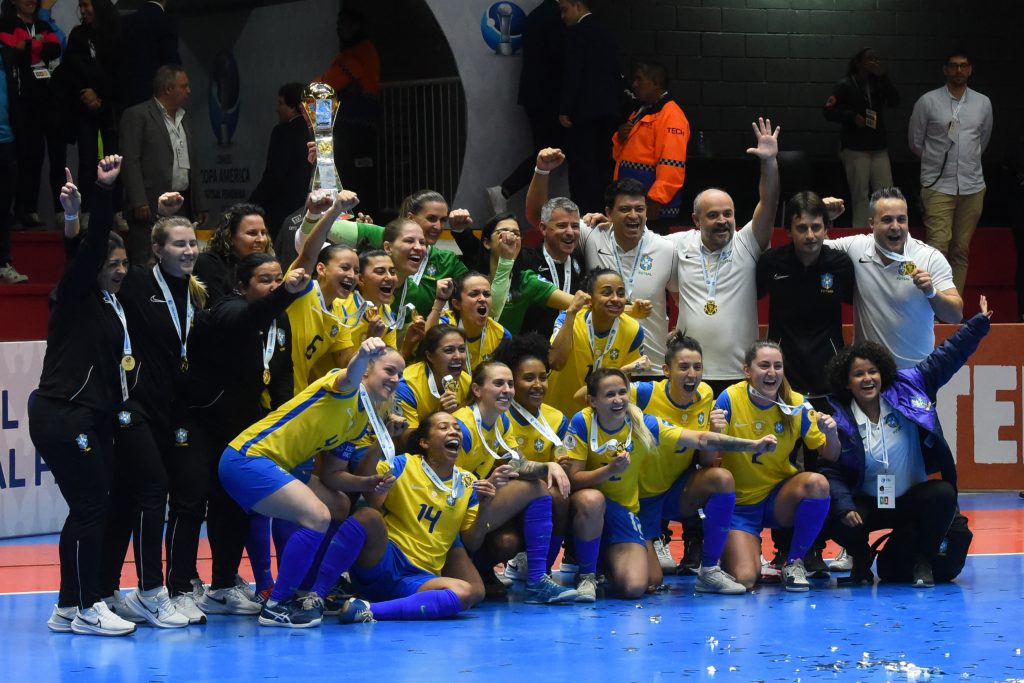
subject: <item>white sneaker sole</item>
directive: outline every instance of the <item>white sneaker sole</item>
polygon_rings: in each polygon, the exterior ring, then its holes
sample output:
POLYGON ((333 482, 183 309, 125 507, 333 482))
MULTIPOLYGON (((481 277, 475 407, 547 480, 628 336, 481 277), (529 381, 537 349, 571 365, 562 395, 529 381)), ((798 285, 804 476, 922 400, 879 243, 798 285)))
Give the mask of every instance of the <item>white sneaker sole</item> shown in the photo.
POLYGON ((93 625, 83 622, 73 622, 71 628, 74 633, 82 635, 91 635, 112 637, 129 635, 135 632, 136 628, 134 624, 129 628, 114 630, 110 629, 106 629, 99 625, 93 625))
POLYGON ((236 604, 230 605, 220 603, 211 598, 204 596, 197 607, 208 615, 214 614, 218 615, 239 616, 257 616, 262 610, 262 605, 254 602, 251 606, 239 605, 236 604))
POLYGON ((183 623, 171 622, 167 622, 159 619, 158 615, 153 614, 142 604, 135 591, 134 591, 125 598, 125 603, 135 616, 140 617, 153 626, 166 629, 183 628, 189 626, 189 620, 185 617, 183 623))
POLYGON ((51 617, 47 622, 47 626, 50 631, 56 633, 68 633, 72 632, 72 624, 73 620, 67 620, 59 617, 60 621, 56 621, 51 617))
POLYGON ((269 620, 261 616, 258 619, 259 624, 263 626, 299 629, 310 628, 320 626, 322 619, 317 619, 305 624, 285 623, 270 619, 269 620))
POLYGON ((793 585, 785 584, 784 587, 786 591, 791 592, 807 592, 811 589, 809 585, 793 585))
POLYGON ((708 586, 698 583, 695 584, 695 591, 700 593, 711 594, 734 595, 741 595, 747 593, 746 588, 741 585, 736 588, 731 588, 708 586))

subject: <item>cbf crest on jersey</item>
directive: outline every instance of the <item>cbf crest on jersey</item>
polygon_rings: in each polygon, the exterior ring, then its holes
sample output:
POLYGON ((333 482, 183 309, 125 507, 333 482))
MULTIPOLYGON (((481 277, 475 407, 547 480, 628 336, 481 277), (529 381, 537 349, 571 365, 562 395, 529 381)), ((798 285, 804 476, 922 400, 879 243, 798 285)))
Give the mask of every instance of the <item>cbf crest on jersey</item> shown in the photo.
POLYGON ((277 343, 279 347, 283 347, 279 350, 283 350, 286 343, 286 333, 284 329, 278 327, 277 332, 277 343))
POLYGON ((784 430, 784 426, 781 420, 780 421, 776 421, 774 425, 774 429, 775 433, 780 434, 782 434, 784 430))
POLYGON ((544 451, 545 442, 542 438, 538 438, 534 442, 534 448, 537 453, 544 451))
POLYGON ((614 348, 610 351, 609 355, 611 359, 613 361, 618 359, 620 354, 620 353, 618 348, 614 348))
POLYGON ((702 426, 705 422, 705 415, 702 411, 701 413, 698 413, 697 418, 698 425, 702 426))
POLYGON ((834 281, 834 277, 832 273, 823 273, 820 278, 821 286, 822 290, 830 291, 833 289, 834 281))
POLYGON ((340 328, 336 325, 332 325, 329 335, 334 338, 338 333, 340 328))
POLYGON ((185 428, 179 428, 175 430, 175 444, 180 447, 184 447, 189 445, 188 440, 189 437, 188 432, 185 428))
POLYGON ((92 450, 89 444, 88 436, 84 433, 80 433, 75 440, 76 444, 82 452, 88 452, 92 450))
POLYGON ((639 264, 640 271, 648 272, 652 269, 653 265, 653 257, 649 255, 645 255, 641 257, 639 264))

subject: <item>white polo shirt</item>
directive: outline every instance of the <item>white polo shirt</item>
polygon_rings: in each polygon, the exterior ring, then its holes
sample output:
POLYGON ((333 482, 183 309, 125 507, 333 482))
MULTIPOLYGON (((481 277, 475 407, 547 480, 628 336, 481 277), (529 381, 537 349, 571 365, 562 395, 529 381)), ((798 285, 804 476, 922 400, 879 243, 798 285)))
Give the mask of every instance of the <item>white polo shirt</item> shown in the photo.
POLYGON ((675 251, 672 243, 664 237, 645 228, 641 244, 629 251, 624 251, 617 243, 612 229, 600 229, 587 227, 581 223, 581 242, 587 268, 606 267, 621 273, 625 283, 636 268, 631 292, 627 281, 627 293, 633 299, 650 299, 652 309, 648 318, 639 321, 645 332, 645 351, 652 364, 652 372, 660 374, 664 359, 668 329, 668 321, 666 307, 666 288, 675 291, 675 283, 673 279, 675 251), (637 250, 642 246, 642 253, 637 250))
POLYGON ((704 245, 698 228, 668 236, 676 244, 676 254, 679 314, 677 328, 699 341, 703 346, 704 379, 719 380, 738 379, 742 377, 743 356, 749 346, 756 340, 758 332, 756 274, 756 265, 762 251, 749 222, 737 231, 727 247, 711 253, 704 245), (714 298, 716 311, 710 316, 705 309, 709 296, 704 270, 705 264, 712 277, 717 269, 717 285, 714 298), (726 260, 718 264, 724 253, 726 260))
MULTIPOLYGON (((885 264, 875 247, 875 240, 873 234, 863 234, 832 240, 826 240, 825 244, 848 253, 853 264, 856 282, 854 298, 855 314, 855 342, 869 340, 879 342, 892 353, 899 369, 911 368, 925 359, 935 347, 934 326, 935 314, 926 295, 914 285, 910 274, 905 274, 905 265, 899 261, 885 264)), ((936 291, 944 291, 955 287, 949 262, 937 250, 916 239, 908 237, 904 253, 916 267, 929 271, 936 291)))
POLYGON ((873 423, 854 401, 850 403, 852 413, 864 446, 865 465, 863 482, 859 494, 875 498, 877 492, 877 476, 881 474, 895 475, 895 497, 903 496, 912 486, 927 480, 918 429, 913 422, 894 409, 885 398, 880 398, 880 414, 878 423, 873 423))

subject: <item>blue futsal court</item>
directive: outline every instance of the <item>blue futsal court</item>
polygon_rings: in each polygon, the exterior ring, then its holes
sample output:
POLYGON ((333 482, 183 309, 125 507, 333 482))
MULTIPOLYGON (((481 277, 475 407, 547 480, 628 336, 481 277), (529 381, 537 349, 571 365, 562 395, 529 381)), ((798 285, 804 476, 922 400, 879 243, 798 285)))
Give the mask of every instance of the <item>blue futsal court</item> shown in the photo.
POLYGON ((494 681, 665 681, 683 678, 711 681, 1024 681, 1024 630, 1021 623, 1024 566, 1018 521, 1024 504, 1015 494, 961 495, 962 506, 976 527, 976 546, 986 551, 1002 544, 1009 551, 971 556, 959 581, 926 591, 898 585, 835 589, 834 582, 819 582, 810 593, 787 593, 779 585, 764 585, 745 597, 695 594, 693 577, 668 577, 669 592, 632 601, 603 598, 593 605, 537 606, 520 603, 521 587, 512 591, 508 604, 487 602, 451 621, 340 625, 328 619, 321 628, 300 631, 259 627, 254 619, 212 616, 207 625, 164 631, 141 626, 132 637, 108 638, 51 634, 44 626, 56 593, 0 594, 0 622, 6 626, 0 652, 9 681, 145 681, 294 680, 306 678, 399 681, 481 680, 494 681))

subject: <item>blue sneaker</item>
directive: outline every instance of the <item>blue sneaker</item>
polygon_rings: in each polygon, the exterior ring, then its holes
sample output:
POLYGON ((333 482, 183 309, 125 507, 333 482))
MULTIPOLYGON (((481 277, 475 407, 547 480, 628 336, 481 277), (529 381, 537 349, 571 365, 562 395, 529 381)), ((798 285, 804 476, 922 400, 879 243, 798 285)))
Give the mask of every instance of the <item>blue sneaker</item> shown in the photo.
POLYGON ((304 602, 296 597, 279 603, 272 606, 265 604, 262 609, 258 620, 261 625, 291 628, 308 628, 320 625, 323 615, 312 604, 307 608, 304 602))
POLYGON ((572 603, 577 597, 577 590, 557 584, 549 575, 545 575, 535 583, 527 584, 525 602, 529 604, 553 604, 572 603))
POLYGON ((341 610, 339 616, 340 623, 345 624, 350 624, 360 622, 369 622, 371 623, 375 621, 369 603, 363 600, 354 597, 347 600, 341 610))

